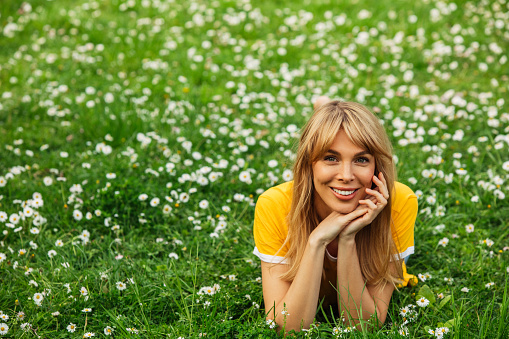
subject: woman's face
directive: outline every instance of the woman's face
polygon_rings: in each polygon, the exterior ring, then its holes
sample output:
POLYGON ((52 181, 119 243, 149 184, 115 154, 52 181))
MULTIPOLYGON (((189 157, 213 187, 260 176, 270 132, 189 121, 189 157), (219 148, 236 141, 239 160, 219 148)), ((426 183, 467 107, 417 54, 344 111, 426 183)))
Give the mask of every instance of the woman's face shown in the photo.
POLYGON ((372 180, 375 170, 375 158, 366 150, 355 145, 348 137, 344 130, 340 130, 326 154, 312 165, 315 199, 314 204, 321 219, 325 218, 333 211, 345 214, 352 212, 359 204, 359 200, 363 200, 366 195, 365 189, 372 187, 372 180))

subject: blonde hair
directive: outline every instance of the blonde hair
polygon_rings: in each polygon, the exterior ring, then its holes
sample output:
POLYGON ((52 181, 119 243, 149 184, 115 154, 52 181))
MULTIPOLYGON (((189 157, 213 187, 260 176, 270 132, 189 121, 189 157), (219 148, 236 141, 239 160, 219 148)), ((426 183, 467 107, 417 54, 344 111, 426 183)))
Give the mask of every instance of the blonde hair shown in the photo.
MULTIPOLYGON (((289 244, 289 249, 285 257, 289 263, 289 270, 280 277, 288 281, 292 281, 297 273, 309 236, 320 221, 314 206, 314 192, 312 164, 325 154, 332 144, 338 132, 342 129, 355 145, 367 150, 375 159, 375 175, 382 172, 387 182, 388 190, 392 194, 396 173, 392 156, 392 146, 382 125, 376 116, 361 104, 350 102, 331 101, 317 109, 303 129, 298 148, 293 170, 294 174, 293 195, 290 212, 287 219, 289 228, 288 234, 285 244, 289 244)), ((356 245, 362 274, 368 283, 374 284, 390 282, 395 285, 402 278, 401 264, 396 265, 398 270, 396 275, 388 269, 391 259, 399 262, 400 258, 396 256, 397 250, 391 233, 391 207, 392 197, 389 197, 387 205, 373 221, 370 225, 363 228, 356 236, 356 245)))

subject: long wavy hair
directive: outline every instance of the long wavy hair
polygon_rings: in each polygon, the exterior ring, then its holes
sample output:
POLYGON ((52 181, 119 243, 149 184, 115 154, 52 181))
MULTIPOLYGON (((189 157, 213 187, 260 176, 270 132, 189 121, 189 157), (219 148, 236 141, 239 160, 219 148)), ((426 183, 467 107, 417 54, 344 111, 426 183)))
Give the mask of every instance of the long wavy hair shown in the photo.
MULTIPOLYGON (((303 129, 301 136, 293 169, 294 175, 293 195, 290 213, 287 220, 289 228, 288 236, 284 244, 289 244, 289 249, 285 257, 289 264, 289 270, 280 277, 288 281, 292 281, 298 271, 309 236, 320 221, 314 204, 315 194, 313 178, 312 164, 322 157, 331 146, 338 132, 342 129, 354 144, 370 152, 375 157, 375 175, 382 172, 387 182, 388 190, 392 196, 396 173, 393 161, 391 144, 382 124, 372 112, 361 104, 350 102, 332 101, 315 110, 312 116, 303 129)), ((391 209, 392 197, 390 195, 387 205, 374 220, 356 234, 356 247, 362 273, 368 284, 388 283, 397 284, 402 276, 400 261, 392 235, 391 209), (395 274, 388 269, 391 260, 397 262, 396 266, 398 270, 395 274)))

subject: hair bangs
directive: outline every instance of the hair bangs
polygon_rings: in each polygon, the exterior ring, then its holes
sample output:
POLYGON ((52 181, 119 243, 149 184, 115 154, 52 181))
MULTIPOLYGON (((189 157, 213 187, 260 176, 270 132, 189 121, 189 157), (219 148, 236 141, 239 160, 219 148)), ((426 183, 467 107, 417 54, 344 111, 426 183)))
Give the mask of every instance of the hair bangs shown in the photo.
POLYGON ((383 140, 383 135, 380 134, 380 128, 384 129, 378 120, 372 115, 371 124, 361 120, 358 112, 353 112, 348 108, 344 109, 346 119, 343 125, 346 134, 355 145, 368 151, 372 155, 376 157, 386 157, 392 161, 391 149, 387 148, 388 140, 383 140))
POLYGON ((341 115, 335 114, 330 114, 320 121, 316 123, 316 130, 314 140, 309 145, 309 158, 311 164, 316 161, 326 153, 330 148, 343 124, 343 120, 341 115))

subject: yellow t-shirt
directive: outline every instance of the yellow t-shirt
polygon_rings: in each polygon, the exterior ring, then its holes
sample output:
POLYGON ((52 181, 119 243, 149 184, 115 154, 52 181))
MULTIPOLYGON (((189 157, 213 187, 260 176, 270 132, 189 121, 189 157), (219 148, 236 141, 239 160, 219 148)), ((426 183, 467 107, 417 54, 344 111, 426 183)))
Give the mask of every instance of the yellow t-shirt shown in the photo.
MULTIPOLYGON (((270 188, 259 197, 256 205, 253 231, 255 243, 254 254, 265 262, 287 264, 285 257, 289 247, 289 243, 282 247, 286 239, 288 232, 287 216, 290 211, 293 189, 293 181, 270 188)), ((417 197, 409 187, 396 181, 392 194, 392 219, 394 223, 392 235, 400 256, 402 259, 414 253, 414 226, 418 209, 417 197)), ((405 265, 403 263, 404 282, 400 285, 405 286, 409 284, 413 285, 417 283, 417 277, 407 274, 405 265)), ((328 260, 324 260, 324 268, 326 273, 334 270, 335 265, 330 263, 337 260, 326 251, 328 260)))

